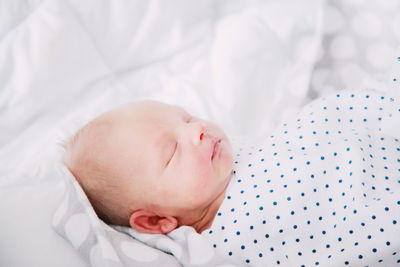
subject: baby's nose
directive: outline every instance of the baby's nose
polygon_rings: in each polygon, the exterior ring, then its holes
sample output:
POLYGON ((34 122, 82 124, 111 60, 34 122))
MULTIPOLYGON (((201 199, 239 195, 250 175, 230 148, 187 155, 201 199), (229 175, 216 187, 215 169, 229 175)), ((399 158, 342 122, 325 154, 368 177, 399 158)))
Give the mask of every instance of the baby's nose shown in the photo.
POLYGON ((198 145, 206 138, 207 134, 206 128, 200 123, 196 123, 192 125, 193 129, 192 135, 193 141, 192 141, 194 145, 198 145))

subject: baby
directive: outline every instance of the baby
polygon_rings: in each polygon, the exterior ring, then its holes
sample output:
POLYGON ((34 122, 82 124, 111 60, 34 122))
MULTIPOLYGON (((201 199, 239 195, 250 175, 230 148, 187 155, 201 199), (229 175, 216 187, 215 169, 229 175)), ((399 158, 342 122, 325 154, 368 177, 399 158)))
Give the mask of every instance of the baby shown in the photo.
POLYGON ((231 150, 229 142, 221 129, 212 123, 191 116, 180 108, 153 101, 137 102, 104 114, 80 130, 68 146, 68 167, 82 186, 100 217, 112 224, 128 225, 142 233, 167 233, 182 225, 192 226, 220 253, 234 261, 256 266, 395 266, 400 264, 400 194, 400 144, 398 139, 382 133, 380 127, 387 101, 385 97, 369 91, 349 91, 342 94, 334 94, 320 99, 307 106, 293 118, 280 126, 260 144, 231 150))
POLYGON ((98 215, 107 223, 128 226, 142 233, 165 234, 182 225, 193 226, 198 233, 210 227, 216 213, 225 196, 225 191, 230 179, 233 162, 231 148, 228 138, 218 126, 208 121, 192 116, 179 107, 148 100, 128 104, 104 114, 94 120, 81 129, 72 139, 67 147, 67 166, 83 188, 98 215))

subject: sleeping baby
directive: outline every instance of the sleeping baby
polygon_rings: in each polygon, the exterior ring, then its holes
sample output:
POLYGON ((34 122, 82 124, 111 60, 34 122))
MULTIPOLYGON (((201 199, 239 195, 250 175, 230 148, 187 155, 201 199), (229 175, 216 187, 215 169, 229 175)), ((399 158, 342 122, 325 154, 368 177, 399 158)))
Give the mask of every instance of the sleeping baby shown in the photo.
POLYGON ((84 190, 100 218, 110 224, 129 226, 138 232, 152 234, 167 234, 181 226, 190 226, 210 242, 211 246, 231 261, 256 266, 395 266, 400 264, 400 145, 399 139, 382 133, 380 127, 388 99, 371 91, 348 91, 320 98, 302 109, 295 117, 280 126, 260 143, 239 147, 233 143, 233 148, 223 131, 215 124, 190 115, 182 108, 153 101, 134 102, 106 113, 87 124, 67 144, 66 164, 84 190))

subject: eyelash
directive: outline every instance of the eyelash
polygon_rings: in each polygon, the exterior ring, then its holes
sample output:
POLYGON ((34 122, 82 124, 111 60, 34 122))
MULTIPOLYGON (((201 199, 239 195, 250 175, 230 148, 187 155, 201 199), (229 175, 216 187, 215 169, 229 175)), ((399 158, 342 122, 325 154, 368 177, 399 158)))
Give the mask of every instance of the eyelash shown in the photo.
MULTIPOLYGON (((167 167, 174 156, 177 148, 177 141, 175 144, 174 150, 171 156, 167 162, 166 165, 167 167)), ((186 121, 186 123, 188 123, 192 121, 193 117, 190 116, 186 121)))
POLYGON ((175 144, 173 152, 171 156, 167 162, 166 165, 167 167, 174 156, 177 148, 177 142, 175 142, 175 144))

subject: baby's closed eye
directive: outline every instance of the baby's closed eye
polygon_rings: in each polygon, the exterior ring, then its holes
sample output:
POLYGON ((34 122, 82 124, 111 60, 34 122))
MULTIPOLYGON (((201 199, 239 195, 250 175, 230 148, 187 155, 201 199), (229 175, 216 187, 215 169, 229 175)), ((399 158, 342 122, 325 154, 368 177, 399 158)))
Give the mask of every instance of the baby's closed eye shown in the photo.
POLYGON ((171 147, 170 150, 172 152, 169 152, 168 161, 167 159, 166 167, 168 166, 170 162, 173 158, 175 154, 177 147, 178 143, 176 142, 175 142, 169 147, 171 147))

